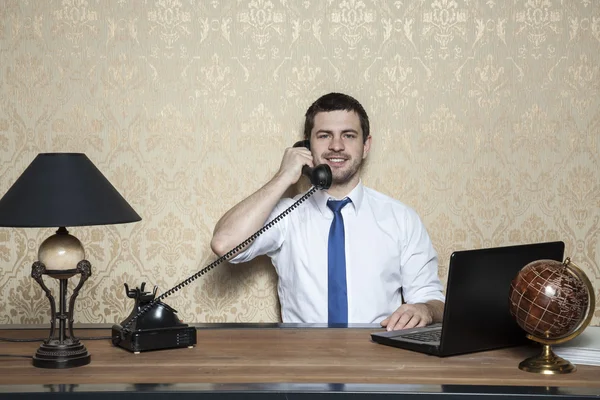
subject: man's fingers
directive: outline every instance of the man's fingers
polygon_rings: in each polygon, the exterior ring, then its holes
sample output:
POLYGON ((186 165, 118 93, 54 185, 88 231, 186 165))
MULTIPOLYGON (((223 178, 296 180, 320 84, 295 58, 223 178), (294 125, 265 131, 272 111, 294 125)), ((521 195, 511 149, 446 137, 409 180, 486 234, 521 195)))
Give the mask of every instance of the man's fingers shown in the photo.
POLYGON ((404 329, 409 329, 415 327, 419 323, 420 319, 420 318, 417 314, 413 314, 409 312, 406 312, 400 320, 398 324, 396 324, 395 330, 404 329), (402 324, 399 323, 402 322, 402 324))
POLYGON ((416 327, 424 327, 428 325, 428 322, 426 320, 422 318, 416 327))
POLYGON ((400 319, 401 315, 402 314, 397 311, 395 312, 387 318, 389 320, 388 321, 386 326, 388 331, 394 330, 395 325, 397 324, 399 319, 400 319))
POLYGON ((405 311, 401 313, 399 313, 399 317, 394 325, 390 324, 388 326, 388 330, 396 330, 403 329, 405 328, 407 323, 411 320, 413 314, 405 311))
POLYGON ((415 305, 403 305, 387 318, 382 321, 381 325, 389 331, 396 330, 407 329, 417 327, 423 327, 431 323, 431 317, 426 313, 428 309, 415 305))

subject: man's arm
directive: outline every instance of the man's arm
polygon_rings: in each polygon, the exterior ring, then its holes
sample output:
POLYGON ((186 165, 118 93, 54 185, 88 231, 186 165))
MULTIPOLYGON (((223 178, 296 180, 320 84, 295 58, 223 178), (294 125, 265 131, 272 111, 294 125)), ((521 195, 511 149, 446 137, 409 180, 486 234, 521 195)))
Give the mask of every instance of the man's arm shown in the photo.
POLYGON ((410 210, 406 215, 405 224, 401 230, 407 234, 406 245, 403 252, 404 257, 401 261, 401 267, 402 277, 401 286, 403 298, 407 303, 403 304, 389 316, 380 323, 389 330, 395 330, 426 326, 433 323, 442 322, 444 306, 442 288, 438 275, 438 263, 437 256, 425 227, 414 210, 410 210))
POLYGON ((303 165, 313 166, 313 160, 310 151, 305 148, 288 148, 285 152, 279 170, 270 181, 257 191, 226 212, 216 224, 211 242, 211 248, 218 256, 222 256, 246 239, 261 228, 281 197, 290 186, 299 180, 303 165))
POLYGON ((382 327, 386 327, 388 331, 420 327, 426 326, 433 323, 442 322, 444 309, 444 302, 437 300, 431 300, 424 303, 408 304, 403 304, 392 314, 381 322, 382 327))

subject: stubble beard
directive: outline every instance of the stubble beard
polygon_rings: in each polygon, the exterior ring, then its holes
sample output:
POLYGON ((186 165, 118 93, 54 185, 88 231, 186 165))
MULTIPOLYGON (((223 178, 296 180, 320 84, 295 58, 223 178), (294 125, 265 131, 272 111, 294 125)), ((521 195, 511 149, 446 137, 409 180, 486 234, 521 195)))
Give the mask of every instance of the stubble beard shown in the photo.
POLYGON ((360 171, 363 161, 362 157, 358 159, 353 159, 351 165, 347 169, 341 170, 332 170, 332 182, 333 184, 342 186, 350 182, 360 171))

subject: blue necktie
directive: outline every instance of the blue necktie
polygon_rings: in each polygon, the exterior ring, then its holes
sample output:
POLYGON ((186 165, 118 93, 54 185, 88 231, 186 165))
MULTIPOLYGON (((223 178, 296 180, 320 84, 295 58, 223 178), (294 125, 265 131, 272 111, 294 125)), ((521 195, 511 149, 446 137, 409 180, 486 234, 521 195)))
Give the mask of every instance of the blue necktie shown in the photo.
POLYGON ((348 198, 339 201, 329 200, 327 206, 333 211, 334 215, 329 233, 328 246, 328 323, 341 323, 346 324, 348 320, 348 308, 347 297, 346 274, 345 243, 345 239, 344 224, 341 209, 352 200, 348 198))

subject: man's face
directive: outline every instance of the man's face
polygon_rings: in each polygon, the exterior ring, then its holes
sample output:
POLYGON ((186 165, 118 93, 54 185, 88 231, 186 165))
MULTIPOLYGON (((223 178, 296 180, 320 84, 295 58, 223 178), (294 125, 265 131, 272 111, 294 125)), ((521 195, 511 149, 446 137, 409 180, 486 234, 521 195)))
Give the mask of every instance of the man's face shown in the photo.
POLYGON ((363 133, 361 128, 359 116, 353 111, 338 110, 329 112, 319 112, 314 119, 314 124, 311 134, 311 147, 315 163, 317 165, 326 163, 332 168, 333 184, 338 185, 344 185, 348 183, 358 184, 359 177, 358 173, 360 169, 362 162, 366 157, 370 149, 371 136, 363 144, 363 133))

